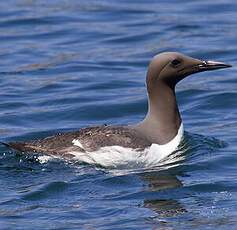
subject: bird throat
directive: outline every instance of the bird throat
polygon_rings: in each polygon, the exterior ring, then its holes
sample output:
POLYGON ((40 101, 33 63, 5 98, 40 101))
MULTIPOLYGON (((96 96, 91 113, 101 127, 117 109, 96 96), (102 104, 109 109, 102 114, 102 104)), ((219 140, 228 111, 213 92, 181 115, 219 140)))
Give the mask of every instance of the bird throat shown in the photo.
POLYGON ((160 81, 153 85, 153 87, 148 89, 148 112, 144 120, 136 126, 144 133, 148 136, 152 143, 162 144, 166 144, 175 137, 178 132, 179 128, 181 124, 181 119, 179 111, 177 104, 175 92, 175 88, 170 86, 164 82, 160 81))

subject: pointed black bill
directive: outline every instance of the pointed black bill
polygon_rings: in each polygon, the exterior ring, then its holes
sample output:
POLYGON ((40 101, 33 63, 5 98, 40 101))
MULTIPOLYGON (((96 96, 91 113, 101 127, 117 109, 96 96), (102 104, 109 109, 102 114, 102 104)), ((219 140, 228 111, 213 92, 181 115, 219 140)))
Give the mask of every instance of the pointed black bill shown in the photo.
POLYGON ((201 72, 202 71, 215 70, 220 69, 232 67, 231 65, 221 62, 211 61, 203 61, 202 63, 198 65, 198 66, 201 72))

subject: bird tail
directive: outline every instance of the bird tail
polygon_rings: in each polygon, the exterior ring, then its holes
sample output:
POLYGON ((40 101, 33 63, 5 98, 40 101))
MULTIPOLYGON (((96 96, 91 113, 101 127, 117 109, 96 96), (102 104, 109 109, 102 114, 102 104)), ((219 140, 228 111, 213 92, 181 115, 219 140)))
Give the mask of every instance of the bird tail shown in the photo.
POLYGON ((11 147, 10 146, 9 144, 4 142, 0 142, 0 144, 1 144, 7 147, 11 147))
POLYGON ((11 142, 7 143, 3 142, 0 142, 0 144, 1 144, 7 147, 18 151, 23 152, 26 150, 26 145, 25 143, 11 142))

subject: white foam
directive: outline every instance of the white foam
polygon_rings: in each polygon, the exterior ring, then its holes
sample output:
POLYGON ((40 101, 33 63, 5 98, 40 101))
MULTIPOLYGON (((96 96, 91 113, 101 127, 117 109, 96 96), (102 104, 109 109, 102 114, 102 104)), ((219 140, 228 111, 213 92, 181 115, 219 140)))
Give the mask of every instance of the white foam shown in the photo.
POLYGON ((44 164, 53 159, 53 157, 46 155, 41 155, 43 156, 38 156, 37 159, 39 163, 44 164))
MULTIPOLYGON (((135 149, 130 148, 126 148, 119 146, 109 146, 103 147, 96 151, 92 152, 78 152, 74 151, 69 153, 74 155, 77 160, 91 164, 96 164, 100 165, 104 167, 121 168, 148 167, 151 167, 159 165, 161 161, 162 161, 175 151, 178 147, 182 139, 184 132, 183 124, 181 124, 177 134, 171 141, 166 144, 161 145, 157 144, 153 144, 147 148, 143 151, 139 151, 135 149)), ((83 148, 79 140, 74 139, 73 144, 83 148)))

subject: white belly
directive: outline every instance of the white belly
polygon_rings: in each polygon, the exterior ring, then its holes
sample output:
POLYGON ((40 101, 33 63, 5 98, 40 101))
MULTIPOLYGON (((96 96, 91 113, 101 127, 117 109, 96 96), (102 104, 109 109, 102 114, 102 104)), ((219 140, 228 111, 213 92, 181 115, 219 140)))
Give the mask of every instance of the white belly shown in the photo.
MULTIPOLYGON (((178 147, 182 139, 184 131, 183 124, 181 124, 177 134, 171 141, 164 145, 154 144, 147 148, 143 151, 136 151, 136 149, 129 148, 125 148, 120 146, 111 146, 103 147, 96 151, 92 152, 68 152, 74 155, 76 160, 84 162, 91 164, 95 164, 100 165, 104 167, 115 168, 125 168, 144 167, 144 168, 157 166, 162 161, 175 151, 178 147)), ((73 144, 82 147, 80 142, 77 140, 73 140, 73 144)))

